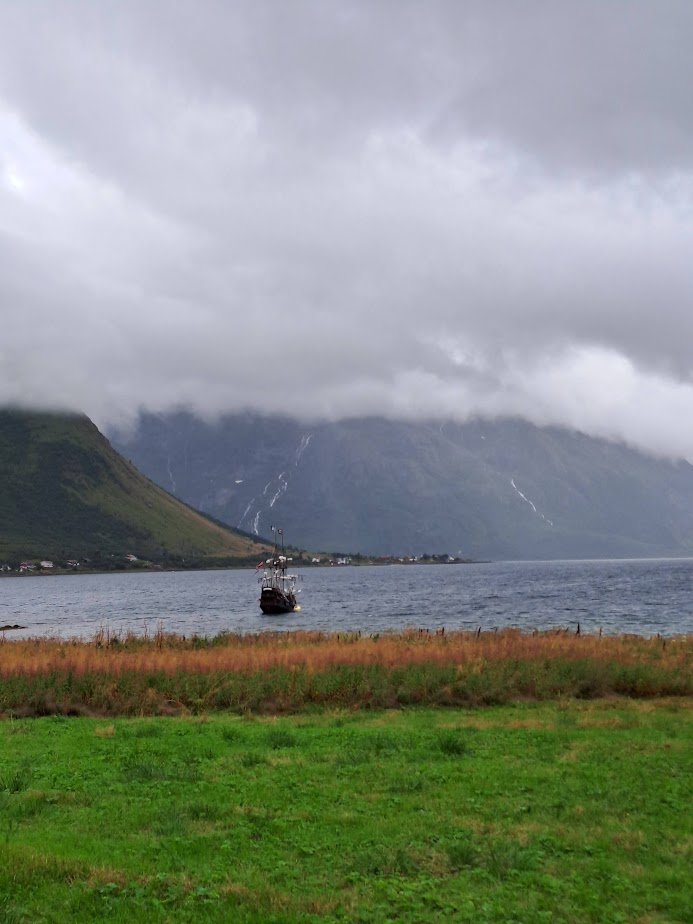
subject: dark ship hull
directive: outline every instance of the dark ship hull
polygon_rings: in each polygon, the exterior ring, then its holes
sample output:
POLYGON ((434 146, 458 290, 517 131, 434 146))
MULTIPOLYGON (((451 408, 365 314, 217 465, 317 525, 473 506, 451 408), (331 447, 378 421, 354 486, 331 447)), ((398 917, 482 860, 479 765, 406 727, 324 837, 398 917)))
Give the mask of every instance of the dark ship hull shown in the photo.
POLYGON ((264 587, 261 593, 260 606, 263 614, 270 615, 282 614, 293 612, 296 606, 296 599, 293 593, 289 592, 285 592, 276 587, 264 587))

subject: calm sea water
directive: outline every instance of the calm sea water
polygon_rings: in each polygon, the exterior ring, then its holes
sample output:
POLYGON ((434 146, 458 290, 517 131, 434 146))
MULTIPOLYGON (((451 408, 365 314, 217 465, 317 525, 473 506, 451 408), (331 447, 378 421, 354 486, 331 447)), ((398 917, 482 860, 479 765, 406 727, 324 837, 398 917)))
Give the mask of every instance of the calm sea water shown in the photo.
POLYGON ((152 634, 160 624, 166 632, 213 635, 222 631, 251 632, 285 629, 310 629, 372 633, 409 627, 467 629, 515 626, 528 630, 559 626, 604 633, 673 634, 693 632, 693 559, 494 563, 472 565, 343 567, 303 569, 298 612, 284 616, 264 617, 259 610, 259 584, 252 570, 12 577, 0 579, 0 625, 21 624, 27 629, 8 633, 7 637, 30 636, 90 637, 101 628, 152 634))

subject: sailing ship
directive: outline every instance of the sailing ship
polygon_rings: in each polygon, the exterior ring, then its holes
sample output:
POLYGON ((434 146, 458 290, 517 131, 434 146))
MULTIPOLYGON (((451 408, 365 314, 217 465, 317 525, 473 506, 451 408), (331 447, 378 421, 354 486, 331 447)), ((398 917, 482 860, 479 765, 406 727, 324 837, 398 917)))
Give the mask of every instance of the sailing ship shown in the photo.
POLYGON ((287 574, 287 563, 291 561, 284 554, 283 530, 272 527, 274 535, 274 551, 272 557, 258 564, 258 569, 264 564, 265 568, 261 581, 261 587, 260 606, 263 614, 272 615, 289 613, 299 609, 296 598, 299 592, 296 588, 297 574, 287 574))

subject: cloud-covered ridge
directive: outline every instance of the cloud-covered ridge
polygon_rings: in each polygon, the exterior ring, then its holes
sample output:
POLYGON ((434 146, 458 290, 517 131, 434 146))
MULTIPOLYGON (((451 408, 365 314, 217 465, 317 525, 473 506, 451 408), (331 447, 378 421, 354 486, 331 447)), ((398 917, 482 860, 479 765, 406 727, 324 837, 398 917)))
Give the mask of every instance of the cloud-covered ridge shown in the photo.
POLYGON ((693 456, 693 438, 684 424, 693 414, 693 281, 689 255, 693 238, 693 111, 686 96, 693 81, 693 58, 685 50, 693 25, 693 8, 686 2, 495 3, 327 2, 67 2, 0 5, 0 400, 81 409, 100 421, 186 404, 206 414, 248 408, 330 418, 374 413, 408 417, 519 414, 541 423, 563 423, 660 452, 693 456))

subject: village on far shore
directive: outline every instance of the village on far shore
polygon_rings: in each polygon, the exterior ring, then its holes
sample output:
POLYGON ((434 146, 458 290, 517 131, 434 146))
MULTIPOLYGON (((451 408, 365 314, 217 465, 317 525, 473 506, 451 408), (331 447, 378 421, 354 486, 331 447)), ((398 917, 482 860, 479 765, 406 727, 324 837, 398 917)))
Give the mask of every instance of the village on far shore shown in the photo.
MULTIPOLYGON (((128 553, 122 556, 112 555, 105 557, 58 560, 40 559, 24 560, 17 563, 0 562, 0 575, 18 574, 31 575, 85 571, 140 570, 177 570, 185 564, 153 562, 137 556, 133 553, 128 553)), ((321 567, 329 567, 353 565, 442 564, 454 564, 471 563, 471 560, 443 554, 430 554, 403 556, 369 556, 358 554, 350 555, 334 554, 314 555, 300 551, 286 550, 293 551, 292 563, 296 566, 321 567)))
MULTIPOLYGON (((46 559, 21 561, 18 565, 13 565, 6 562, 0 564, 0 573, 11 573, 28 574, 46 572, 51 572, 83 569, 98 570, 103 569, 103 562, 94 563, 91 559, 81 558, 83 559, 69 559, 62 561, 55 561, 46 559)), ((129 553, 122 558, 122 567, 132 566, 138 563, 142 566, 151 567, 151 562, 140 560, 135 554, 129 553)))

